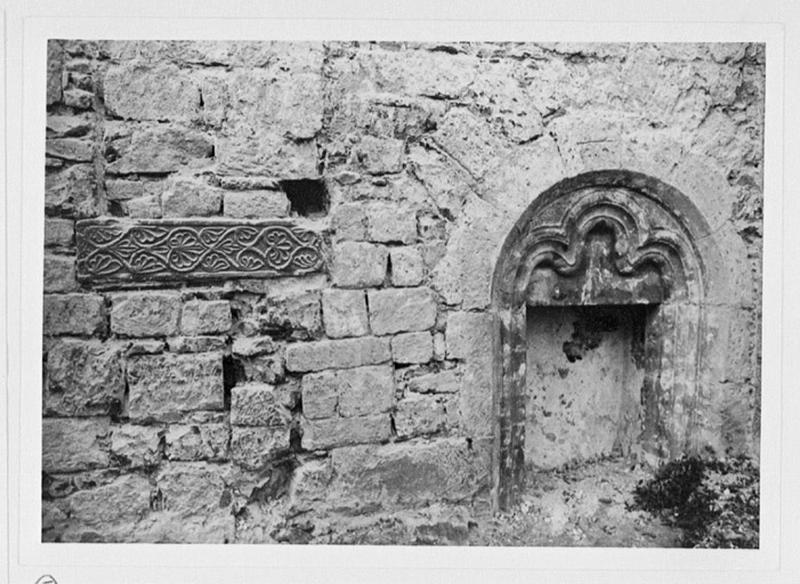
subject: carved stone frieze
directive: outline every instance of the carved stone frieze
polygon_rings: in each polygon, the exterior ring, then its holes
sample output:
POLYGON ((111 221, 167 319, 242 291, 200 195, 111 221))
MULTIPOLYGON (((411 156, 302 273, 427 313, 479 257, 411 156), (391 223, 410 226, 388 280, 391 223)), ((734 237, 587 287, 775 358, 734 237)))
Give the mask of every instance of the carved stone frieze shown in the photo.
POLYGON ((113 283, 159 281, 191 281, 242 277, 246 278, 300 275, 320 271, 324 264, 321 235, 287 221, 279 221, 173 220, 122 221, 105 219, 79 221, 76 226, 77 257, 77 276, 80 281, 90 283, 113 283))

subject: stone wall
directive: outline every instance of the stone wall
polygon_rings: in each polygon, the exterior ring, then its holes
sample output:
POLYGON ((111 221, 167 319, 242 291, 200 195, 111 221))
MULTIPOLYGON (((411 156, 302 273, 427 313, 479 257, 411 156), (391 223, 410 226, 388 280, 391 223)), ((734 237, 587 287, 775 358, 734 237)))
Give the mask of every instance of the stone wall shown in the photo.
POLYGON ((714 344, 723 348, 724 362, 715 370, 703 444, 721 452, 758 454, 764 53, 760 44, 638 45, 51 41, 48 47, 44 296, 43 540, 69 541, 273 542, 309 539, 308 512, 353 515, 449 502, 485 508, 491 502, 493 445, 491 280, 500 247, 513 224, 538 194, 563 179, 591 170, 618 168, 646 173, 681 190, 704 215, 730 274, 732 296, 723 300, 714 344), (76 271, 76 221, 101 217, 128 221, 287 221, 321 236, 324 267, 306 275, 94 282, 76 271))

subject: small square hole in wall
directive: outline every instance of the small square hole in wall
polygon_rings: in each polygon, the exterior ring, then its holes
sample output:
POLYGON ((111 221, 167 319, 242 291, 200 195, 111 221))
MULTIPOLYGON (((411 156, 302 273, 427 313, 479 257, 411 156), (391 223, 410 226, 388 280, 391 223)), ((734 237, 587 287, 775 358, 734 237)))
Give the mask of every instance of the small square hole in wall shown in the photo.
POLYGON ((290 202, 290 211, 293 216, 297 216, 315 218, 327 215, 329 205, 328 194, 323 180, 305 179, 298 180, 288 180, 280 181, 280 185, 290 202))

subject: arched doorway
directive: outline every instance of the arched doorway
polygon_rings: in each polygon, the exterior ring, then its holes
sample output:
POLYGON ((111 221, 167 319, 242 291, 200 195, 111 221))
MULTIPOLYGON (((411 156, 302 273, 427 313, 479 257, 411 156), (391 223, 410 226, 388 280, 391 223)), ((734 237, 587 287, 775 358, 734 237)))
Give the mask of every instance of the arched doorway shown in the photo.
POLYGON ((659 458, 671 458, 692 450, 695 404, 705 385, 706 301, 724 277, 706 222, 688 198, 667 184, 638 173, 614 170, 586 173, 559 183, 538 197, 518 220, 504 242, 493 278, 492 303, 499 329, 494 375, 494 406, 497 419, 494 472, 495 501, 503 509, 515 502, 523 485, 526 461, 547 465, 541 449, 562 449, 560 455, 548 457, 551 464, 612 449, 639 448, 659 458), (569 368, 550 367, 556 352, 565 363, 581 360, 602 343, 606 337, 605 351, 592 355, 596 361, 617 363, 592 370, 584 360, 573 384, 584 426, 570 430, 566 417, 545 420, 556 409, 576 406, 558 387, 569 387, 569 368), (526 445, 526 431, 534 441, 526 445))

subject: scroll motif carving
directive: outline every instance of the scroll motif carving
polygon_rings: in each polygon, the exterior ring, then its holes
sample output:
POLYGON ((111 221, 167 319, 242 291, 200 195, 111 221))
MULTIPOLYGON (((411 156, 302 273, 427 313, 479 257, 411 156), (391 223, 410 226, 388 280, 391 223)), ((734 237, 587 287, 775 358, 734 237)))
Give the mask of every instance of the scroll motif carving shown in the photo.
POLYGON ((238 277, 268 277, 306 274, 321 270, 324 262, 321 235, 286 221, 254 222, 230 222, 222 220, 192 220, 176 221, 156 220, 136 222, 109 220, 86 220, 78 222, 76 229, 77 251, 77 276, 80 281, 97 283, 162 280, 196 280, 238 277))

